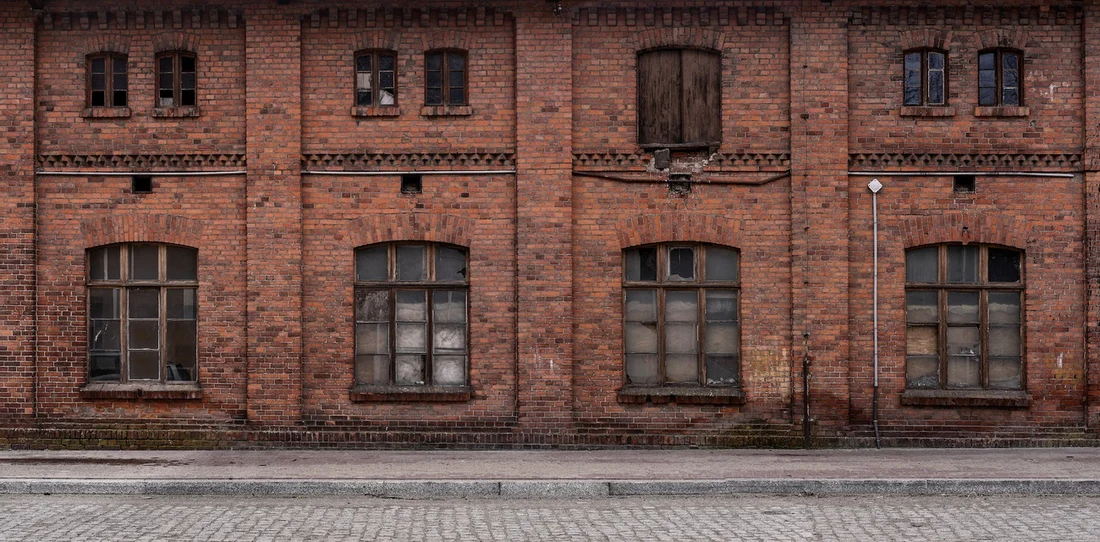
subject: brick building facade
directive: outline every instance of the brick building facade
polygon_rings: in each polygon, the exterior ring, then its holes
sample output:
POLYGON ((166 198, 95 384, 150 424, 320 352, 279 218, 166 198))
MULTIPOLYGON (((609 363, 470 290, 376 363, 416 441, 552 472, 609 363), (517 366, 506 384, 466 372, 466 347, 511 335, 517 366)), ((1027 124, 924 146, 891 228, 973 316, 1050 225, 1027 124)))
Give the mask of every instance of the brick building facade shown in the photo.
POLYGON ((798 1, 413 1, 407 2, 2 0, 0 4, 0 132, 0 443, 11 446, 717 445, 772 446, 872 444, 877 431, 887 445, 1097 444, 1100 431, 1100 3, 1091 0, 970 2, 798 1))

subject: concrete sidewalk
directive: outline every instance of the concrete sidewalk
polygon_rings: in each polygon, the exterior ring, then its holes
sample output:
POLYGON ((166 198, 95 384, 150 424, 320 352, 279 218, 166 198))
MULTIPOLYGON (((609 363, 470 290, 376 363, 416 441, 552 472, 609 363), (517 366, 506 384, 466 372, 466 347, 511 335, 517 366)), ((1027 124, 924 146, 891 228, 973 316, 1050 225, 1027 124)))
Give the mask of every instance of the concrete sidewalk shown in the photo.
POLYGON ((0 451, 0 494, 68 493, 73 494, 359 495, 400 498, 467 497, 527 497, 741 494, 991 494, 1100 495, 1100 448, 1047 448, 1029 449, 746 450, 695 450, 691 449, 560 451, 306 451, 295 450, 201 451, 0 451))

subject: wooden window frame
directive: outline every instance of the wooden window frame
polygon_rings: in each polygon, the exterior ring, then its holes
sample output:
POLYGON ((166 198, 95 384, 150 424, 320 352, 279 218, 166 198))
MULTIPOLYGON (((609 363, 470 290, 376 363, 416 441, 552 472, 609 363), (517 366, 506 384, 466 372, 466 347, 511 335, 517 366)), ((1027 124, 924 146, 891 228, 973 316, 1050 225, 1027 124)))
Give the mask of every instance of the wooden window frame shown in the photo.
POLYGON ((735 247, 706 243, 682 242, 668 242, 630 247, 623 250, 621 256, 623 291, 620 322, 623 330, 622 357, 624 362, 623 379, 624 388, 657 388, 690 387, 717 389, 741 389, 743 360, 741 342, 743 322, 741 306, 741 251, 735 247), (737 296, 737 373, 736 384, 708 384, 706 370, 706 295, 707 291, 734 291, 737 296), (666 366, 666 336, 665 298, 668 291, 693 291, 697 293, 697 321, 697 363, 698 379, 696 383, 668 382, 666 366), (656 291, 658 384, 652 385, 631 383, 626 369, 627 351, 626 329, 628 324, 627 315, 627 291, 656 291), (705 276, 707 250, 710 246, 731 251, 737 254, 737 281, 709 281, 705 276), (627 255, 630 251, 644 248, 655 248, 657 253, 657 279, 653 281, 641 280, 627 280, 627 255), (694 252, 694 281, 669 280, 668 254, 672 248, 692 248, 694 252))
MULTIPOLYGON (((468 247, 444 243, 407 241, 379 243, 357 247, 356 251, 382 247, 386 247, 387 279, 383 281, 360 280, 358 276, 358 258, 356 254, 354 289, 353 299, 357 299, 359 291, 387 291, 389 298, 388 316, 389 334, 389 353, 390 359, 388 380, 386 384, 361 382, 355 377, 354 386, 377 386, 399 388, 416 388, 439 387, 446 389, 456 389, 469 386, 471 359, 470 336, 470 288, 469 265, 470 257, 468 247), (432 294, 439 291, 462 291, 465 295, 465 356, 466 360, 463 384, 435 384, 433 380, 435 327, 432 294), (423 372, 424 380, 423 384, 398 384, 396 376, 397 366, 397 323, 396 300, 398 291, 424 291, 426 298, 426 334, 423 372), (425 248, 425 279, 418 281, 397 280, 397 247, 418 246, 425 248), (444 281, 436 279, 436 253, 439 248, 449 248, 463 251, 466 259, 466 273, 463 281, 444 281)), ((353 365, 357 370, 359 351, 357 327, 360 322, 357 310, 353 302, 352 334, 354 338, 353 365)))
POLYGON ((396 51, 385 49, 364 49, 355 52, 353 59, 353 107, 387 108, 399 106, 398 77, 398 55, 396 51), (393 85, 392 90, 393 104, 381 104, 380 67, 380 58, 384 56, 391 56, 393 60, 393 85), (359 59, 365 56, 371 56, 371 104, 359 104, 359 59))
POLYGON ((469 106, 470 100, 469 73, 470 69, 468 52, 466 50, 451 48, 427 50, 424 55, 424 105, 430 107, 440 107, 469 106), (428 99, 428 72, 428 57, 436 54, 441 55, 441 85, 440 89, 441 95, 441 103, 430 103, 428 99), (458 103, 450 101, 450 71, 448 58, 453 55, 460 56, 463 60, 463 101, 458 103))
POLYGON ((193 385, 197 383, 200 364, 198 341, 198 315, 199 311, 198 294, 198 251, 192 247, 148 242, 133 242, 98 246, 87 250, 85 274, 86 280, 85 313, 87 317, 86 331, 89 337, 87 348, 86 380, 91 383, 112 384, 143 383, 177 385, 193 385), (129 367, 129 295, 132 289, 158 289, 158 379, 131 379, 129 367), (90 337, 94 328, 91 313, 91 293, 92 289, 115 289, 119 291, 119 376, 118 380, 104 379, 94 381, 91 374, 92 358, 94 354, 90 337), (168 322, 176 319, 170 319, 167 314, 167 291, 176 290, 195 290, 195 360, 194 373, 189 380, 168 380, 167 338, 168 322), (156 246, 158 251, 158 279, 130 279, 130 249, 139 245, 156 246), (192 250, 195 256, 196 268, 196 279, 169 279, 167 272, 167 250, 169 246, 192 250), (104 279, 92 277, 92 257, 96 250, 119 247, 119 279, 104 279))
POLYGON ((196 53, 189 51, 163 51, 156 54, 154 64, 155 82, 154 86, 155 98, 155 107, 163 109, 188 108, 198 107, 198 83, 199 67, 196 53), (182 104, 182 73, 182 60, 185 56, 194 62, 195 70, 195 83, 193 103, 187 104, 182 104), (160 67, 163 58, 171 58, 173 66, 172 73, 173 92, 172 105, 161 105, 161 93, 162 88, 160 78, 162 73, 160 67))
POLYGON ((101 109, 129 106, 129 84, 128 55, 111 52, 100 52, 87 55, 86 60, 86 107, 90 108, 101 109), (104 94, 104 105, 94 105, 92 96, 94 91, 92 82, 93 76, 93 62, 101 58, 104 62, 104 70, 105 86, 103 90, 104 94), (115 104, 114 63, 121 59, 126 67, 126 87, 123 91, 126 95, 125 104, 115 104))
POLYGON ((687 138, 683 135, 689 115, 685 114, 683 97, 678 102, 681 136, 678 141, 649 141, 649 136, 645 132, 643 123, 644 95, 643 88, 645 84, 641 67, 644 57, 652 53, 672 51, 678 52, 681 58, 680 67, 681 72, 680 85, 680 96, 684 96, 683 67, 683 52, 688 51, 695 51, 713 55, 717 60, 718 65, 717 82, 717 110, 709 113, 721 118, 722 112, 723 75, 722 70, 722 56, 721 51, 707 48, 695 47, 660 47, 638 51, 636 58, 637 67, 636 71, 637 105, 638 118, 637 123, 637 139, 641 148, 646 149, 652 149, 665 148, 679 150, 710 149, 716 149, 721 146, 722 134, 722 122, 719 121, 716 139, 709 139, 698 141, 686 141, 687 138))
POLYGON ((976 72, 978 79, 978 106, 983 107, 1025 107, 1024 86, 1024 55, 1022 50, 1012 48, 998 47, 980 50, 978 54, 978 68, 976 72), (980 58, 986 54, 994 54, 995 87, 994 103, 981 103, 981 77, 980 58), (1003 59, 1005 54, 1011 54, 1017 56, 1017 87, 1017 103, 1004 103, 1005 90, 1004 81, 1004 71, 1003 59))
POLYGON ((946 50, 929 47, 924 47, 905 50, 902 56, 902 69, 903 73, 902 82, 902 105, 906 107, 948 107, 950 103, 950 78, 949 74, 950 56, 946 50), (920 54, 921 59, 920 76, 921 82, 920 99, 919 103, 907 103, 905 94, 906 88, 906 71, 905 64, 906 57, 911 54, 920 54), (928 57, 933 53, 943 55, 943 100, 939 103, 931 103, 929 95, 930 90, 929 79, 930 71, 928 57))
MULTIPOLYGON (((1021 391, 1027 389, 1026 352, 1026 290, 1025 251, 1013 247, 990 244, 970 244, 979 249, 977 282, 967 283, 952 283, 947 280, 948 264, 947 259, 949 247, 968 245, 961 243, 943 243, 939 244, 910 247, 906 249, 906 257, 912 251, 936 247, 938 252, 937 283, 910 282, 906 276, 905 291, 907 297, 910 292, 933 291, 937 293, 937 307, 938 315, 937 332, 938 382, 936 388, 908 386, 908 367, 906 373, 906 386, 908 390, 975 391, 1021 391), (980 357, 979 363, 980 387, 949 387, 947 379, 949 355, 947 342, 948 316, 947 298, 950 292, 978 292, 979 343, 980 357), (991 388, 989 382, 989 370, 990 354, 988 296, 989 292, 1015 292, 1019 293, 1020 388, 991 388), (1013 283, 988 281, 989 249, 1015 252, 1019 258, 1019 281, 1013 283)), ((931 327, 931 324, 910 324, 907 314, 905 323, 907 338, 911 327, 931 327)), ((907 345, 906 350, 907 364, 909 355, 907 345)), ((906 313, 908 313, 908 299, 906 300, 906 313)))

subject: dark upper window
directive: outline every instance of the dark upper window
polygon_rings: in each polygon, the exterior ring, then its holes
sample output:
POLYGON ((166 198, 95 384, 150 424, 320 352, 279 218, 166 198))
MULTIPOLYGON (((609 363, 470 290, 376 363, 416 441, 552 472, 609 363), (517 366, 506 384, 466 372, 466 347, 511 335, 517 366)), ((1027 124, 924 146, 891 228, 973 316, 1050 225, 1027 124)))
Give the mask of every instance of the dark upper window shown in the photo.
POLYGON ((426 53, 425 104, 430 106, 437 105, 468 105, 467 86, 467 57, 466 52, 458 50, 439 50, 426 53))
POLYGON ((384 243, 356 249, 355 306, 355 378, 357 384, 416 386, 463 386, 467 383, 468 349, 467 307, 468 279, 466 250, 460 247, 430 243, 384 243))
POLYGON ((907 346, 907 387, 912 388, 970 389, 1022 389, 1024 384, 1022 359, 1022 307, 1024 287, 1023 253, 1014 249, 984 245, 962 245, 944 244, 911 249, 906 252, 907 346))
POLYGON ((946 68, 947 56, 945 52, 930 49, 907 51, 904 55, 904 106, 937 106, 946 104, 947 88, 947 72, 946 68))
POLYGON ((173 107, 196 106, 196 56, 188 52, 167 52, 158 54, 156 58, 157 74, 157 107, 173 107))
POLYGON ((640 53, 638 57, 638 106, 639 140, 640 145, 679 147, 717 147, 721 139, 721 56, 715 52, 692 49, 664 49, 640 53))
POLYGON ((1022 90, 1021 67, 1022 55, 1019 51, 1004 49, 995 49, 979 53, 979 105, 986 106, 1018 106, 1022 104, 1022 90))
POLYGON ((397 104, 396 68, 396 53, 392 51, 371 50, 355 53, 355 70, 356 106, 389 106, 397 104))
POLYGON ((690 385, 703 386, 739 386, 740 337, 739 316, 739 252, 735 249, 714 245, 683 243, 667 243, 624 250, 624 345, 626 384, 632 386, 690 385))
POLYGON ((128 89, 127 56, 113 53, 100 53, 87 56, 87 85, 88 91, 87 102, 89 107, 125 107, 128 103, 128 89))
POLYGON ((87 251, 89 381, 195 381, 197 376, 197 250, 190 248, 163 244, 131 243, 97 247, 87 251))

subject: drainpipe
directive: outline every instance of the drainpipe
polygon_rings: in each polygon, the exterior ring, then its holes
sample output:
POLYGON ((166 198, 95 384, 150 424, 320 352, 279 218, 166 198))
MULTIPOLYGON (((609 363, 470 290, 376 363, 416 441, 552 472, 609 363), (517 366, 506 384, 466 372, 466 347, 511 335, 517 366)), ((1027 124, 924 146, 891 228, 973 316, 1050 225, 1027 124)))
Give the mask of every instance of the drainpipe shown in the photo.
POLYGON ((875 178, 867 185, 872 193, 873 227, 873 399, 872 403, 873 421, 876 448, 881 448, 878 414, 879 384, 879 340, 878 317, 878 231, 877 208, 877 194, 884 186, 875 178))
POLYGON ((803 445, 806 450, 812 448, 812 433, 810 413, 810 367, 811 361, 808 342, 809 331, 803 333, 805 345, 802 360, 803 405, 804 409, 803 418, 803 445))

